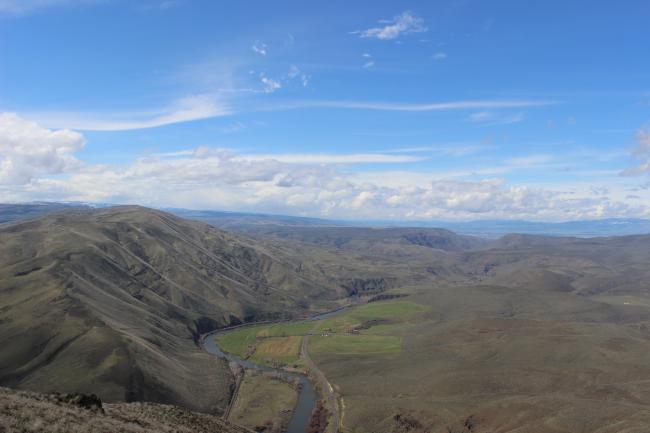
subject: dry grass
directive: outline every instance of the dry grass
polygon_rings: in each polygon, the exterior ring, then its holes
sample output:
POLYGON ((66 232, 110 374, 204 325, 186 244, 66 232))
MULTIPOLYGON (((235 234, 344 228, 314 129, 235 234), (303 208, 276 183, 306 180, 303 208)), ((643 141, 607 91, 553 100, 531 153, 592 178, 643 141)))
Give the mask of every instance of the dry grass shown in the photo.
POLYGON ((0 388, 0 433, 111 433, 115 432, 126 433, 251 433, 247 429, 234 425, 215 416, 193 412, 176 406, 144 403, 104 404, 103 411, 86 409, 65 401, 56 395, 48 395, 0 388))
POLYGON ((258 355, 265 356, 277 357, 296 356, 296 358, 299 354, 302 337, 298 336, 291 336, 289 337, 269 338, 265 339, 258 345, 256 351, 258 355))
POLYGON ((257 427, 265 426, 272 431, 283 431, 288 423, 297 401, 297 392, 293 385, 264 374, 248 371, 245 376, 236 401, 230 414, 229 420, 241 425, 259 430, 257 427))

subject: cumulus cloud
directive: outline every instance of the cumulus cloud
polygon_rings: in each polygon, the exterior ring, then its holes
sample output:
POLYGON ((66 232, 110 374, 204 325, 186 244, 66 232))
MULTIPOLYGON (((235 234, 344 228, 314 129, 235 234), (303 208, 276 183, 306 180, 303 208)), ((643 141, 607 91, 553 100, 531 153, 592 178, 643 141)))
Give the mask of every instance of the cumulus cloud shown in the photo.
MULTIPOLYGON (((325 154, 287 154, 245 155, 221 148, 203 147, 141 157, 122 165, 80 164, 74 156, 85 144, 82 134, 67 130, 52 131, 11 114, 4 114, 0 119, 0 154, 2 158, 0 173, 0 197, 5 201, 38 200, 70 200, 214 209, 222 209, 342 218, 432 219, 443 218, 466 218, 576 219, 615 216, 650 216, 650 210, 643 200, 636 200, 631 204, 622 199, 613 199, 617 191, 594 194, 589 188, 581 192, 553 190, 508 184, 505 180, 496 178, 477 180, 442 178, 434 174, 408 172, 409 176, 393 176, 390 171, 353 170, 354 165, 370 163, 401 164, 419 160, 413 153, 325 154)), ((507 162, 518 165, 546 163, 550 157, 535 155, 507 162)))
POLYGON ((44 128, 33 122, 24 119, 13 113, 0 113, 0 184, 7 185, 19 185, 28 183, 37 176, 57 174, 79 167, 81 163, 74 157, 74 153, 83 148, 86 142, 82 134, 69 130, 51 130, 44 128))
POLYGON ((632 153, 635 158, 639 160, 639 164, 635 167, 630 168, 623 171, 622 174, 627 175, 650 174, 650 129, 646 128, 642 128, 637 132, 636 137, 637 145, 632 153))
POLYGON ((424 24, 424 20, 409 11, 405 11, 389 20, 381 20, 380 23, 385 25, 352 32, 352 34, 358 34, 362 38, 373 38, 381 40, 390 40, 395 39, 403 35, 426 32, 428 29, 424 24))
POLYGON ((282 87, 282 85, 279 81, 275 80, 272 79, 263 74, 260 74, 260 81, 263 83, 264 87, 264 92, 269 93, 270 93, 274 92, 282 87))

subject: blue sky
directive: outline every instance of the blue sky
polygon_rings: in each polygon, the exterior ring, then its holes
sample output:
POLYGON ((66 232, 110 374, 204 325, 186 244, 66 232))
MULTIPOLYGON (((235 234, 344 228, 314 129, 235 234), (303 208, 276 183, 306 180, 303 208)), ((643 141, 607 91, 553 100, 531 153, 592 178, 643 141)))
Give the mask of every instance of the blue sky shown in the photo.
POLYGON ((69 200, 264 212, 336 218, 566 220, 611 217, 650 217, 650 56, 650 2, 551 1, 541 2, 460 0, 428 2, 227 2, 180 0, 0 0, 0 201, 69 200))

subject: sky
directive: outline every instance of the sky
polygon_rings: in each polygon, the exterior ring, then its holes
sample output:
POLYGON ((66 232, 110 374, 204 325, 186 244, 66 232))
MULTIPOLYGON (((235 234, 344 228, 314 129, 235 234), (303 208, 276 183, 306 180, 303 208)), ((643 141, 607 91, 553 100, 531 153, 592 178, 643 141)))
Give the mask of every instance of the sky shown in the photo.
POLYGON ((255 212, 342 219, 407 220, 461 220, 504 219, 554 221, 608 218, 650 218, 650 4, 645 0, 598 1, 572 0, 525 2, 518 0, 350 1, 66 0, 0 0, 0 202, 67 201, 255 212))

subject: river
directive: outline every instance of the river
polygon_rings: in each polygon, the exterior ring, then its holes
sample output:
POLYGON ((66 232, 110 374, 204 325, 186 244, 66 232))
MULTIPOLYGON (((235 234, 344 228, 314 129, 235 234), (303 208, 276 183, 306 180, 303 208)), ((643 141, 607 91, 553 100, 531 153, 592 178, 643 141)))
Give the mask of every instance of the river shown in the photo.
MULTIPOLYGON (((245 369, 250 369, 265 372, 272 372, 281 376, 289 381, 297 380, 300 384, 297 404, 287 428, 286 433, 305 433, 307 427, 318 398, 314 385, 306 375, 291 372, 259 364, 246 360, 224 351, 217 345, 215 336, 222 332, 227 332, 227 329, 221 329, 205 334, 202 338, 202 346, 204 350, 219 357, 238 364, 245 369)), ((327 318, 344 311, 347 307, 344 307, 339 309, 315 315, 303 320, 310 321, 315 321, 327 318)), ((255 326, 260 324, 252 323, 244 326, 255 326)))

